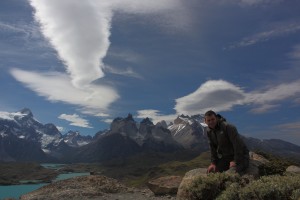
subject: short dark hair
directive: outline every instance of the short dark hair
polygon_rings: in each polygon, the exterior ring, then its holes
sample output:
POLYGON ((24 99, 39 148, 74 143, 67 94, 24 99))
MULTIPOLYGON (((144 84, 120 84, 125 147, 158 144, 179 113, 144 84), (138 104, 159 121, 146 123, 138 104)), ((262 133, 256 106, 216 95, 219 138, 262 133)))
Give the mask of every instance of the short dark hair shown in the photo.
POLYGON ((213 116, 211 115, 217 116, 217 115, 214 111, 210 110, 206 112, 204 116, 206 117, 207 116, 213 116))

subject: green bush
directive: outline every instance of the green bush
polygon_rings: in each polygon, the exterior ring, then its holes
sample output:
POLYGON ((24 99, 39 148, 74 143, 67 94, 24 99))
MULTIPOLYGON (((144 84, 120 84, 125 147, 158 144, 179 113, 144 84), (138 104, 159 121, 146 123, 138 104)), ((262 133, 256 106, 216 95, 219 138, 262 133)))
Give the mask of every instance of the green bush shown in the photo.
POLYGON ((216 173, 214 174, 210 174, 206 177, 202 177, 194 181, 190 188, 188 189, 190 194, 191 194, 191 199, 207 199, 205 200, 215 199, 219 194, 233 183, 239 183, 240 185, 242 178, 238 175, 234 174, 220 173, 216 173))
POLYGON ((285 171, 288 166, 289 165, 285 162, 280 160, 273 160, 269 162, 262 165, 257 168, 259 168, 259 172, 260 176, 273 175, 280 174, 278 175, 283 175, 285 171))
POLYGON ((278 175, 264 176, 257 180, 255 180, 250 176, 240 176, 235 174, 219 173, 214 174, 210 174, 206 177, 201 177, 194 181, 188 191, 190 195, 189 199, 192 200, 202 199, 209 200, 215 199, 220 200, 249 200, 253 199, 266 200, 272 199, 273 200, 298 200, 300 197, 300 175, 295 174, 282 176, 278 175))
POLYGON ((284 176, 275 175, 271 176, 266 176, 256 181, 251 182, 249 185, 242 189, 240 195, 241 199, 248 199, 249 196, 253 197, 253 199, 286 199, 291 199, 294 190, 300 189, 300 177, 299 175, 289 176, 284 176))
POLYGON ((300 198, 300 189, 295 189, 297 190, 294 190, 291 196, 291 199, 294 200, 299 200, 300 198))
POLYGON ((300 175, 286 176, 272 175, 274 176, 265 176, 257 180, 251 182, 243 188, 238 184, 234 184, 225 191, 220 194, 217 199, 222 200, 228 199, 229 200, 233 199, 238 200, 249 200, 253 199, 254 200, 258 199, 263 200, 270 200, 268 199, 277 200, 281 200, 298 199, 300 196, 300 175))
POLYGON ((287 167, 291 165, 297 165, 297 163, 293 162, 293 161, 286 158, 279 157, 271 154, 260 151, 256 151, 257 154, 261 155, 268 160, 270 161, 260 166, 259 167, 259 172, 260 176, 271 175, 277 175, 275 174, 283 175, 287 167))

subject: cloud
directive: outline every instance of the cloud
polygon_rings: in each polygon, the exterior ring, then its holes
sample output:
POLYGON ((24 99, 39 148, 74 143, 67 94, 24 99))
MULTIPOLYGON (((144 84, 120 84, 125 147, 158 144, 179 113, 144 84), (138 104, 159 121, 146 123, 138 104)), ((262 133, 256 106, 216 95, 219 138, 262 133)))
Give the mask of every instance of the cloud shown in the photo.
POLYGON ((60 58, 66 65, 68 73, 70 74, 72 82, 76 87, 82 87, 99 78, 103 77, 104 75, 100 68, 101 64, 101 60, 105 57, 108 47, 109 47, 110 23, 112 13, 108 10, 102 10, 99 12, 90 1, 72 0, 59 1, 61 0, 47 0, 43 1, 35 0, 30 0, 31 5, 35 8, 35 19, 40 23, 43 33, 57 51, 60 58))
POLYGON ((271 109, 279 107, 279 105, 278 105, 265 104, 258 106, 250 110, 250 112, 257 114, 265 113, 271 110, 271 109))
POLYGON ((294 60, 299 61, 300 61, 300 44, 296 45, 293 47, 293 48, 292 52, 289 53, 289 57, 294 60))
POLYGON ((14 25, 9 24, 1 22, 0 23, 0 30, 4 31, 15 32, 27 33, 27 31, 25 29, 18 27, 14 25))
POLYGON ((275 127, 278 128, 282 130, 288 131, 289 130, 297 130, 299 135, 300 127, 300 121, 296 121, 296 122, 287 123, 278 125, 275 127))
POLYGON ((246 95, 245 103, 246 102, 258 104, 267 104, 272 102, 276 102, 287 99, 292 97, 296 97, 300 95, 300 80, 296 80, 296 81, 288 83, 284 83, 274 86, 273 86, 266 90, 258 91, 254 91, 246 95))
POLYGON ((284 0, 239 0, 240 3, 244 5, 249 5, 251 6, 261 4, 270 4, 270 3, 272 4, 281 2, 284 0))
POLYGON ((70 115, 66 114, 62 114, 57 118, 61 119, 71 122, 70 125, 81 127, 88 128, 94 128, 90 126, 88 121, 80 117, 80 116, 76 114, 70 115))
POLYGON ((121 75, 125 76, 132 77, 140 79, 144 78, 142 76, 135 72, 130 68, 128 67, 127 69, 123 70, 118 69, 108 65, 105 65, 105 71, 113 74, 121 75))
POLYGON ((165 122, 170 122, 174 120, 177 116, 176 114, 166 115, 159 114, 160 111, 156 110, 152 110, 150 109, 148 110, 141 110, 137 111, 137 118, 144 119, 142 118, 147 118, 147 117, 151 119, 153 122, 155 124, 163 120, 167 121, 165 122))
POLYGON ((244 38, 240 41, 230 46, 229 49, 232 49, 240 47, 244 47, 254 45, 261 42, 265 42, 275 38, 284 36, 300 31, 300 22, 282 22, 274 25, 266 30, 244 38))
POLYGON ((68 72, 71 76, 72 84, 77 87, 81 87, 86 85, 95 80, 104 76, 102 59, 105 57, 110 44, 109 38, 110 34, 111 22, 114 11, 120 11, 128 13, 141 14, 157 13, 172 9, 179 8, 180 0, 166 0, 154 1, 142 0, 138 1, 132 0, 102 0, 94 1, 88 0, 84 1, 80 0, 42 0, 30 0, 31 5, 35 10, 35 19, 40 23, 43 33, 57 51, 60 58, 65 64, 68 72))
POLYGON ((103 85, 96 85, 90 84, 83 89, 74 87, 75 86, 71 84, 70 77, 65 74, 56 72, 44 73, 30 72, 18 69, 12 69, 11 73, 14 77, 16 79, 35 92, 40 96, 44 97, 48 100, 54 102, 58 101, 74 105, 80 106, 83 112, 92 114, 97 115, 102 115, 108 108, 110 104, 118 99, 119 97, 117 93, 114 89, 109 86, 103 85))
POLYGON ((62 132, 66 129, 64 127, 56 126, 57 129, 61 132, 62 132))
MULTIPOLYGON (((119 98, 117 91, 113 88, 106 85, 96 85, 93 81, 103 77, 105 65, 103 60, 107 53, 110 43, 109 39, 111 26, 111 20, 115 11, 134 14, 166 14, 182 8, 181 0, 163 0, 150 2, 147 0, 134 1, 136 0, 125 0, 121 1, 117 0, 88 0, 84 1, 80 0, 29 0, 30 4, 34 9, 34 17, 40 26, 42 33, 56 51, 59 58, 65 65, 67 73, 49 72, 44 73, 33 71, 26 71, 18 69, 13 69, 10 71, 13 77, 35 92, 40 96, 44 97, 48 100, 53 102, 58 101, 79 106, 82 112, 88 114, 92 114, 96 116, 107 117, 107 110, 110 104, 119 98)), ((111 73, 119 74, 142 78, 130 68, 121 71, 111 67, 105 67, 111 73)), ((19 28, 1 23, 0 28, 20 32, 28 32, 19 28)), ((32 30, 32 34, 37 33, 32 30)))
POLYGON ((235 105, 243 104, 241 103, 245 98, 245 94, 243 90, 239 87, 232 84, 226 81, 220 80, 210 80, 203 84, 194 92, 186 96, 176 99, 176 103, 175 108, 176 112, 180 114, 187 114, 192 115, 202 113, 210 109, 217 111, 215 112, 229 110, 235 105))
POLYGON ((247 92, 242 88, 224 80, 209 80, 201 85, 197 90, 185 96, 175 100, 176 103, 174 108, 177 114, 167 115, 163 115, 157 110, 147 109, 138 111, 138 118, 150 117, 153 121, 158 122, 165 118, 169 121, 174 120, 179 115, 184 114, 191 115, 202 114, 211 109, 217 112, 226 111, 233 109, 233 107, 238 105, 245 106, 251 106, 250 112, 257 114, 265 113, 280 106, 280 102, 287 100, 293 101, 300 98, 300 79, 293 82, 270 86, 262 90, 256 90, 247 92))

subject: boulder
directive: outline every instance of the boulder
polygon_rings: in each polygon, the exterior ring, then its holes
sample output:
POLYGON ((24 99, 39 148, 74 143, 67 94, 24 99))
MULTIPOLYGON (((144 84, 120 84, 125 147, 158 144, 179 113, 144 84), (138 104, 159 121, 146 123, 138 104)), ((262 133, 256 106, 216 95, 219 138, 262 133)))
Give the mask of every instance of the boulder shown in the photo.
POLYGON ((178 176, 164 176, 166 177, 161 177, 156 179, 150 180, 147 184, 147 185, 152 192, 156 195, 172 195, 176 194, 179 186, 182 180, 182 177, 178 176))
POLYGON ((249 166, 245 172, 244 171, 244 175, 250 175, 254 177, 255 178, 259 178, 260 175, 259 170, 259 166, 263 164, 262 163, 256 160, 250 160, 249 162, 249 166))
POLYGON ((292 166, 287 167, 286 172, 291 173, 295 173, 300 174, 300 167, 294 165, 290 165, 292 166))
POLYGON ((189 187, 196 178, 207 176, 207 168, 198 168, 193 170, 192 170, 186 173, 181 182, 178 189, 177 196, 176 200, 184 200, 189 199, 189 194, 187 188, 189 188, 189 187))
POLYGON ((250 161, 251 160, 258 161, 258 163, 265 164, 269 162, 269 160, 268 160, 261 155, 257 154, 253 152, 249 152, 250 161))

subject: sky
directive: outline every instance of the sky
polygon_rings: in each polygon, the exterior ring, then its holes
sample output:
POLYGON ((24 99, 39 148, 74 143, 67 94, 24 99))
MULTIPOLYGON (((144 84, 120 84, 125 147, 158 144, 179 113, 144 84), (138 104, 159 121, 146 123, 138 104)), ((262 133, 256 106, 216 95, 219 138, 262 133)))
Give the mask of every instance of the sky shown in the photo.
POLYGON ((0 88, 1 92, 0 105, 0 112, 16 112, 24 108, 29 108, 37 120, 44 124, 49 123, 55 124, 63 134, 70 130, 78 131, 83 135, 93 135, 99 131, 110 128, 110 124, 115 117, 126 117, 130 112, 137 122, 148 116, 156 123, 162 120, 172 122, 179 114, 190 115, 202 114, 211 109, 223 115, 230 123, 234 124, 241 135, 262 139, 280 139, 300 145, 300 0, 162 0, 156 1, 140 0, 0 0, 0 88))

